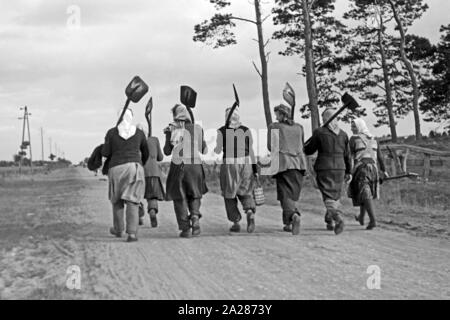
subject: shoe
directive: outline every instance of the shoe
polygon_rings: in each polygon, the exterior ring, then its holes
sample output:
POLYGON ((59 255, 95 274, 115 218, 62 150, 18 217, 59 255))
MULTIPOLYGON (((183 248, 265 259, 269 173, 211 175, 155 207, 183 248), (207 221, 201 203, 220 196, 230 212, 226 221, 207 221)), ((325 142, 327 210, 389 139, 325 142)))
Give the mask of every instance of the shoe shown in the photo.
POLYGON ((300 215, 297 213, 296 212, 293 216, 292 221, 292 234, 294 235, 298 235, 300 232, 300 215))
POLYGON ((190 228, 185 230, 184 231, 183 229, 179 235, 179 237, 184 238, 190 238, 191 236, 190 228))
POLYGON ((143 218, 139 218, 139 224, 138 222, 139 226, 143 226, 144 224, 143 218))
POLYGON ((111 227, 109 230, 111 234, 118 238, 121 238, 122 237, 122 233, 121 232, 117 232, 114 228, 115 227, 111 227))
POLYGON ((360 220, 360 215, 356 215, 354 216, 356 221, 358 221, 361 226, 365 225, 364 224, 364 222, 361 218, 360 220))
POLYGON ((199 218, 198 216, 194 216, 191 218, 192 228, 192 234, 193 236, 197 236, 200 235, 201 231, 199 222, 199 218))
POLYGON ((240 232, 240 228, 241 230, 239 222, 235 222, 231 228, 229 229, 231 233, 232 232, 236 232, 236 233, 240 232))
POLYGON ((292 229, 291 224, 288 224, 283 227, 283 231, 288 232, 292 232, 292 229))
POLYGON ((154 210, 150 210, 149 212, 151 225, 152 228, 156 228, 158 225, 156 213, 154 210))
POLYGON ((344 228, 344 222, 345 221, 341 220, 337 222, 336 223, 334 228, 334 232, 337 236, 338 235, 343 232, 344 228))
POLYGON ((129 234, 127 240, 125 241, 130 242, 137 242, 138 240, 139 239, 135 236, 137 235, 133 235, 129 234))
POLYGON ((334 230, 334 226, 333 223, 327 223, 326 225, 326 229, 330 231, 333 231, 334 230))
POLYGON ((375 228, 376 227, 376 223, 369 223, 367 227, 366 226, 366 230, 371 230, 375 228))
POLYGON ((247 215, 247 232, 249 233, 253 233, 255 230, 255 214, 252 212, 248 212, 247 215))

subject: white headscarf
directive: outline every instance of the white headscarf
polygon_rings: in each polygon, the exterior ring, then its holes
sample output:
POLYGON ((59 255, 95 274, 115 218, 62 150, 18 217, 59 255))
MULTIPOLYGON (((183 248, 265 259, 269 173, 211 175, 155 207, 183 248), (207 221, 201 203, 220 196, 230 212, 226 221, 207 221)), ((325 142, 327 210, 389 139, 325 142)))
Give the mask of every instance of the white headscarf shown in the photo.
POLYGON ((127 108, 125 112, 122 120, 118 126, 119 135, 124 139, 126 140, 133 136, 134 135, 136 131, 136 127, 132 123, 133 118, 133 114, 132 110, 127 108))
POLYGON ((354 120, 355 125, 357 129, 357 133, 360 134, 365 134, 367 137, 372 138, 373 136, 370 132, 367 126, 365 121, 361 118, 358 118, 354 120))
MULTIPOLYGON (((238 112, 237 108, 236 108, 230 118, 229 128, 236 129, 240 127, 241 125, 239 112, 238 112)), ((228 118, 228 116, 231 110, 231 108, 227 108, 225 114, 225 122, 228 118)))

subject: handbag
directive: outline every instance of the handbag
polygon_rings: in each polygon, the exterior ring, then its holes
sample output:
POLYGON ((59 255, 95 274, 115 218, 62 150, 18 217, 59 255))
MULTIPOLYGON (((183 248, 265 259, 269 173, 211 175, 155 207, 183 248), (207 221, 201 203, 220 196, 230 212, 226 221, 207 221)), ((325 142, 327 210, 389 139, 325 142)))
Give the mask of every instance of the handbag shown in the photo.
POLYGON ((253 195, 255 202, 256 206, 260 206, 264 204, 265 202, 265 197, 263 189, 259 178, 257 178, 256 181, 256 186, 253 191, 253 195))

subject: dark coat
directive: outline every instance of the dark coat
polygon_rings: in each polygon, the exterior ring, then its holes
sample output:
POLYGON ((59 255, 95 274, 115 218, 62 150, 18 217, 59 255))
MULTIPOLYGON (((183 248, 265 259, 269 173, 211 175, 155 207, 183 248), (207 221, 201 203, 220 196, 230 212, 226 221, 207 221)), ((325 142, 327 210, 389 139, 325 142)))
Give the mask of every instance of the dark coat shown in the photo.
POLYGON ((306 155, 313 155, 317 150, 318 154, 317 159, 314 165, 314 171, 333 170, 344 170, 346 174, 350 174, 352 169, 352 163, 349 145, 349 140, 347 134, 341 129, 338 136, 327 127, 322 127, 315 130, 311 139, 305 146, 304 149, 306 155))
POLYGON ((95 171, 99 169, 102 165, 102 156, 101 152, 103 145, 104 144, 101 144, 94 149, 91 155, 88 160, 87 165, 88 169, 92 171, 95 171))

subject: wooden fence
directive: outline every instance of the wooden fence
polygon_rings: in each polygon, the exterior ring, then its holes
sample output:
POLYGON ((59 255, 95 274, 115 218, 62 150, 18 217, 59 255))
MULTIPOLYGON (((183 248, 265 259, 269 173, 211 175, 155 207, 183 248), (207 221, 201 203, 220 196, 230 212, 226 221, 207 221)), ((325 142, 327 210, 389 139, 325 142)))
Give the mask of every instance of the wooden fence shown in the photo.
POLYGON ((384 152, 386 165, 390 167, 390 174, 395 175, 408 172, 412 168, 414 169, 421 168, 421 172, 416 172, 421 175, 424 181, 428 181, 432 172, 431 168, 442 167, 448 167, 450 171, 450 151, 442 151, 425 148, 412 145, 400 144, 388 144, 386 145, 381 145, 381 150, 384 152))

